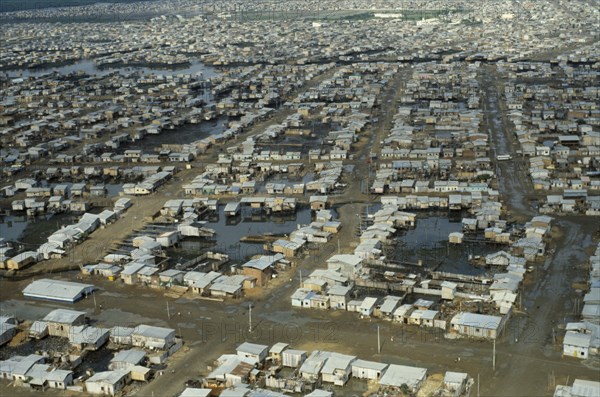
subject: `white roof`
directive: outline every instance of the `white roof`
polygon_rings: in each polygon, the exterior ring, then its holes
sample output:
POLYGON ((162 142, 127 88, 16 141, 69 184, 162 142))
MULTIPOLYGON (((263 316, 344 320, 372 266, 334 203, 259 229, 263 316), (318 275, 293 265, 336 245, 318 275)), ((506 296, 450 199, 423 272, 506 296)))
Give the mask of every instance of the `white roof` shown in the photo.
POLYGON ((327 294, 329 295, 340 296, 344 296, 348 294, 352 288, 352 286, 333 285, 327 290, 327 294))
POLYGON ((128 375, 129 372, 124 370, 119 370, 115 371, 109 371, 99 372, 95 374, 90 378, 86 382, 94 383, 95 382, 113 385, 119 382, 123 378, 128 375))
POLYGON ((451 323, 453 325, 467 326, 480 328, 497 330, 502 319, 500 316, 485 315, 474 313, 462 312, 458 313, 452 318, 451 323))
POLYGON ((263 353, 268 351, 268 347, 267 345, 263 345, 246 342, 243 343, 237 347, 236 351, 239 353, 248 353, 254 355, 259 355, 263 353))
POLYGON ((211 392, 212 392, 212 389, 198 388, 191 388, 187 387, 179 396, 180 397, 209 397, 211 392))
POLYGON ((85 294, 89 294, 96 288, 94 285, 77 283, 58 280, 46 279, 41 279, 32 282, 23 290, 23 294, 28 297, 69 302, 74 302, 85 294))
POLYGON ((575 379, 572 388, 572 396, 583 397, 600 397, 600 382, 585 380, 575 379))
POLYGON ((459 383, 459 384, 463 382, 468 378, 468 374, 466 373, 447 371, 444 378, 444 383, 448 383, 453 384, 459 383))
POLYGON ((356 358, 355 356, 346 355, 338 353, 332 352, 322 368, 321 372, 325 374, 333 374, 337 370, 346 370, 356 358))
POLYGON ((218 360, 219 366, 216 368, 209 374, 207 376, 208 379, 215 379, 224 378, 226 375, 231 373, 236 367, 242 363, 251 364, 249 365, 254 366, 255 364, 254 360, 247 358, 237 356, 237 355, 226 354, 221 356, 218 360))
POLYGON ((304 362, 300 368, 300 373, 306 373, 315 375, 319 374, 319 373, 325 362, 329 357, 331 353, 317 350, 312 352, 312 353, 304 362))
POLYGON ((0 361, 0 372, 11 373, 17 375, 25 375, 30 368, 36 363, 44 361, 44 357, 39 355, 33 354, 28 355, 30 356, 14 356, 7 360, 0 361))
POLYGON ((332 392, 319 389, 317 389, 315 390, 309 394, 306 394, 305 397, 329 397, 333 396, 333 393, 332 392))
POLYGON ((75 322, 81 315, 85 316, 86 313, 81 311, 77 311, 65 309, 55 309, 46 315, 43 320, 47 322, 50 322, 66 324, 71 324, 75 322))
POLYGON ((123 272, 122 270, 121 275, 132 275, 137 273, 147 264, 136 262, 134 262, 124 267, 123 272))
POLYGON ((116 337, 127 337, 131 336, 135 329, 130 327, 116 326, 112 328, 110 332, 111 336, 116 337))
POLYGON ((337 263, 341 262, 352 266, 356 266, 362 262, 361 258, 355 255, 347 254, 336 254, 326 261, 328 263, 337 263))
POLYGON ((175 333, 174 329, 153 326, 147 325, 142 324, 137 326, 134 330, 133 335, 137 335, 150 338, 162 339, 166 339, 175 333))
POLYGON ((46 373, 45 378, 47 380, 51 381, 64 382, 65 380, 72 372, 72 371, 67 370, 55 369, 51 371, 46 373))
POLYGON ((242 265, 242 267, 248 267, 257 269, 262 271, 270 267, 275 263, 284 257, 281 253, 276 255, 262 256, 258 258, 249 261, 242 265))
POLYGON ((275 344, 274 344, 269 351, 269 353, 280 354, 289 346, 287 343, 280 342, 275 344))
POLYGON ((421 318, 425 320, 433 320, 438 313, 438 311, 434 310, 425 310, 424 312, 423 310, 422 316, 421 318))
POLYGON ((300 350, 291 349, 287 349, 281 354, 285 355, 296 356, 301 356, 306 354, 306 351, 300 350))
POLYGON ((237 211, 240 205, 240 203, 238 202, 229 202, 231 203, 227 203, 224 209, 225 212, 237 211))
POLYGON ((348 278, 341 274, 337 271, 330 269, 315 269, 310 275, 310 277, 319 278, 336 282, 342 284, 347 282, 348 278))
POLYGON ((131 349, 129 350, 122 350, 117 353, 110 361, 111 363, 116 362, 122 362, 130 364, 134 364, 134 365, 139 363, 143 360, 146 355, 144 351, 136 349, 131 349))
POLYGON ((417 388, 420 383, 425 379, 427 369, 423 368, 391 364, 379 380, 380 385, 387 386, 399 387, 405 384, 411 388, 417 388))
POLYGON ((93 327, 93 326, 80 325, 73 327, 69 335, 69 339, 70 343, 75 344, 95 344, 102 340, 106 335, 107 337, 111 329, 93 327))
POLYGON ((388 364, 358 359, 352 363, 352 367, 355 368, 362 368, 374 370, 379 371, 383 371, 386 367, 387 369, 388 364))
POLYGON ((381 306, 380 311, 383 313, 392 313, 392 312, 396 307, 401 300, 401 297, 393 296, 387 296, 384 298, 384 302, 381 306))
POLYGON ((373 307, 376 303, 377 302, 377 298, 371 297, 366 297, 363 301, 360 307, 361 311, 363 309, 369 309, 373 307))
POLYGON ((41 334, 42 333, 46 332, 48 328, 47 322, 38 320, 37 320, 32 323, 32 324, 30 328, 30 332, 37 333, 41 334))
POLYGON ((563 342, 564 345, 574 346, 581 347, 589 348, 592 337, 592 335, 578 332, 568 331, 565 335, 563 342))
MULTIPOLYGON (((202 273, 203 275, 202 277, 197 279, 193 281, 192 286, 196 288, 205 288, 215 280, 220 277, 221 277, 221 273, 220 273, 212 271, 208 273, 202 273)), ((185 280, 185 275, 184 278, 185 280)))

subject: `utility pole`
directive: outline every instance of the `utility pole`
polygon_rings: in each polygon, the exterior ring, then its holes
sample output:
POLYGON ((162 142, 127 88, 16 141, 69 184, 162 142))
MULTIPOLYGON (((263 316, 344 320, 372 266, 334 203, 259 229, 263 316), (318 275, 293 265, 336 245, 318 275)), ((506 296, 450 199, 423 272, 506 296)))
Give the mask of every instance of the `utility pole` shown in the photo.
POLYGON ((168 319, 171 319, 170 311, 169 306, 168 299, 166 302, 167 305, 167 309, 168 319))
POLYGON ((251 334, 252 330, 252 305, 250 302, 249 307, 249 331, 251 334))
POLYGON ((522 288, 521 286, 521 291, 519 291, 519 310, 523 310, 522 300, 523 290, 522 292, 522 288))
POLYGON ((493 342, 493 369, 495 372, 496 364, 496 339, 494 339, 493 342))
POLYGON ((378 349, 378 353, 382 352, 381 351, 380 336, 380 328, 378 324, 377 327, 377 337, 378 349))
POLYGON ((302 270, 300 269, 299 269, 300 285, 300 287, 303 287, 302 270))
POLYGON ((480 376, 478 372, 477 377, 477 397, 480 397, 480 376))

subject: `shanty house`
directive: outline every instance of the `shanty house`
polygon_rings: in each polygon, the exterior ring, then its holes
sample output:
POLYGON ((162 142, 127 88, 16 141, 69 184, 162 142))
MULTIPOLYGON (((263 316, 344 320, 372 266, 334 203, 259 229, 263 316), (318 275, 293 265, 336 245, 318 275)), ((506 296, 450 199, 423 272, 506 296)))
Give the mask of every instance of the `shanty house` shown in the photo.
POLYGON ((282 365, 285 367, 297 368, 306 360, 307 356, 305 351, 291 349, 287 349, 282 352, 282 365))
POLYGON ((389 390, 390 388, 395 389, 402 389, 405 384, 412 393, 416 393, 425 379, 427 370, 425 368, 421 368, 408 366, 391 364, 386 370, 379 380, 379 384, 389 390))
POLYGON ((338 386, 343 386, 349 379, 352 369, 351 364, 356 358, 355 356, 351 356, 332 352, 326 361, 321 370, 322 381, 333 383, 338 386))
POLYGON ((135 346, 153 349, 166 349, 175 343, 175 330, 173 329, 144 325, 140 325, 134 328, 132 335, 132 344, 135 346))
POLYGON ((287 349, 289 345, 286 343, 281 342, 274 344, 269 350, 269 358, 274 361, 273 362, 281 364, 282 360, 282 354, 285 349, 287 349))
POLYGON ((573 357, 583 359, 587 359, 589 355, 589 352, 592 339, 592 334, 575 332, 576 331, 567 331, 564 338, 563 343, 563 356, 573 357))
POLYGON ((47 323, 49 336, 69 337, 72 333, 74 327, 84 325, 86 321, 85 317, 86 313, 84 312, 65 309, 55 309, 46 315, 43 320, 47 323))
POLYGON ((122 350, 117 353, 110 361, 109 368, 111 370, 129 370, 135 366, 141 363, 145 359, 146 355, 144 351, 136 349, 131 349, 129 350, 122 350))
POLYGON ((238 357, 249 359, 255 363, 258 364, 262 363, 268 355, 269 350, 268 346, 246 342, 238 346, 236 350, 238 357))
POLYGON ((362 379, 375 380, 379 379, 384 372, 388 365, 388 364, 358 359, 352 362, 352 376, 356 378, 362 379))
POLYGON ((98 372, 84 382, 88 393, 114 396, 130 382, 130 378, 129 371, 121 370, 111 371, 98 372))
POLYGON ((444 377, 443 386, 446 390, 456 393, 453 395, 461 395, 465 391, 468 384, 468 374, 466 373, 447 371, 444 377))
POLYGON ((498 316, 487 315, 465 312, 459 312, 451 320, 451 329, 459 334, 471 337, 495 339, 501 334, 504 323, 503 318, 498 316))

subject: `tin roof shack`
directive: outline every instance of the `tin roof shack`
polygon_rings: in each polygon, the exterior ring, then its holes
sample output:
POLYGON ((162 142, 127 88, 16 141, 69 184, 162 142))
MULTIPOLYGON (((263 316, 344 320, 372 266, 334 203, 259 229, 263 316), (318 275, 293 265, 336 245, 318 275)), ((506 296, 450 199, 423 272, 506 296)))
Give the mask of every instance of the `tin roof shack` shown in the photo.
POLYGON ((351 371, 353 377, 360 379, 375 380, 379 379, 384 372, 388 365, 388 364, 358 359, 352 362, 352 367, 351 371))
POLYGON ((101 212, 98 216, 100 223, 100 224, 105 226, 117 220, 118 216, 117 213, 106 209, 101 212))
POLYGON ((348 380, 352 371, 352 363, 357 357, 331 352, 329 357, 325 363, 321 370, 322 381, 333 383, 338 386, 343 386, 348 380))
POLYGON ((128 350, 122 350, 117 353, 110 361, 109 368, 111 370, 125 370, 130 371, 134 367, 141 364, 144 360, 147 354, 143 351, 138 349, 130 349, 128 350))
POLYGON ((179 397, 210 397, 212 392, 212 389, 204 388, 196 388, 186 387, 188 388, 184 389, 182 393, 177 396, 179 397))
POLYGON ((468 374, 466 373, 447 371, 445 374, 443 382, 443 386, 446 391, 449 391, 455 393, 452 395, 460 396, 465 392, 468 385, 468 374))
POLYGON ((141 365, 134 365, 129 372, 129 376, 131 376, 131 380, 136 380, 140 382, 145 382, 149 381, 151 376, 153 372, 152 369, 145 367, 141 365))
POLYGON ((328 196, 311 196, 309 199, 311 210, 316 211, 322 210, 327 208, 328 206, 328 196))
POLYGON ((366 297, 362 302, 359 309, 360 315, 366 317, 370 317, 373 313, 375 309, 378 299, 374 297, 366 297))
POLYGON ((334 285, 328 288, 327 292, 328 298, 329 296, 330 307, 334 309, 340 309, 345 310, 350 297, 350 293, 352 289, 352 286, 334 285))
POLYGON ((159 281, 162 286, 170 287, 174 285, 179 285, 177 286, 183 285, 185 272, 174 269, 169 269, 159 273, 159 281))
POLYGON ((599 394, 600 386, 600 382, 594 381, 575 379, 572 386, 558 385, 555 390, 554 397, 597 397, 599 394))
POLYGON ((23 291, 23 295, 27 297, 62 302, 73 303, 81 299, 94 291, 96 287, 92 285, 64 281, 60 280, 45 279, 41 279, 31 282, 23 291))
POLYGON ((86 320, 85 317, 85 312, 69 310, 67 309, 55 309, 46 315, 43 320, 48 324, 48 332, 50 336, 66 337, 67 338, 73 334, 73 329, 78 326, 85 325, 86 320))
POLYGON ((327 266, 329 270, 335 270, 339 271, 342 275, 350 279, 354 279, 359 272, 362 267, 362 259, 356 255, 344 254, 336 254, 327 260, 327 266))
POLYGON ((282 354, 284 350, 288 348, 289 345, 287 343, 279 342, 275 344, 269 349, 269 359, 273 362, 277 364, 281 364, 282 362, 282 354))
POLYGON ((83 325, 72 327, 69 337, 70 342, 72 347, 81 350, 85 350, 96 351, 106 343, 109 339, 109 329, 106 329, 83 325))
POLYGON ((38 262, 40 258, 40 254, 35 251, 25 251, 7 260, 6 265, 8 269, 16 270, 20 270, 32 265, 38 262))
POLYGON ((590 349, 592 342, 593 334, 574 332, 576 331, 567 331, 564 338, 563 343, 563 356, 573 357, 582 359, 586 359, 589 357, 590 349))
POLYGON ((36 354, 31 354, 28 356, 14 356, 7 360, 0 361, 0 379, 25 380, 27 372, 36 364, 44 362, 44 357, 36 354))
POLYGON ((16 321, 14 317, 10 317, 2 316, 0 319, 0 346, 1 346, 8 342, 13 338, 17 331, 16 325, 16 321))
POLYGON ((273 265, 283 259, 283 254, 278 254, 270 256, 262 256, 256 259, 251 260, 242 265, 242 273, 247 276, 254 277, 257 281, 258 286, 264 287, 267 283, 273 276, 273 265))
POLYGON ((174 246, 178 243, 180 239, 180 235, 178 231, 168 231, 170 232, 165 232, 156 237, 156 241, 163 247, 169 247, 174 246))
POLYGON ((49 335, 48 330, 48 326, 47 322, 38 320, 35 320, 29 328, 28 334, 29 338, 42 339, 49 335))
POLYGON ((138 274, 139 271, 147 265, 143 263, 134 262, 129 264, 122 270, 120 274, 120 278, 122 279, 125 284, 132 285, 137 283, 139 279, 138 274))
POLYGON ((119 370, 117 371, 106 371, 97 373, 85 381, 85 384, 87 392, 93 394, 109 395, 114 396, 128 384, 131 380, 129 372, 124 370, 119 370))
POLYGON ((175 343, 175 331, 174 329, 143 325, 136 326, 132 334, 132 343, 134 346, 152 349, 167 349, 175 343))
POLYGON ((200 294, 206 294, 208 291, 208 289, 217 278, 221 277, 221 273, 212 271, 208 273, 194 272, 188 272, 184 278, 184 283, 189 286, 191 286, 193 292, 200 294))
POLYGON ((330 357, 331 353, 317 350, 312 352, 310 356, 303 362, 299 370, 300 377, 304 379, 311 382, 319 382, 321 375, 321 370, 328 358, 330 357))
POLYGON ((256 284, 256 280, 254 277, 243 275, 232 275, 234 276, 220 275, 208 288, 211 296, 228 297, 238 297, 242 295, 243 288, 253 288, 256 284))
POLYGON ((307 356, 306 351, 291 349, 285 349, 282 354, 282 365, 285 367, 297 368, 306 360, 307 356))
POLYGON ((66 390, 68 386, 72 385, 74 375, 72 371, 53 368, 51 366, 42 364, 35 364, 33 368, 27 373, 28 377, 32 378, 29 383, 36 386, 43 388, 47 387, 57 389, 66 390), (34 376, 34 371, 37 372, 34 376))
POLYGON ((211 373, 206 376, 206 386, 213 386, 218 387, 222 386, 229 387, 243 383, 246 383, 249 377, 250 373, 255 367, 253 359, 243 358, 236 355, 228 354, 220 356, 217 362, 217 367, 211 373))
POLYGON ((120 214, 124 212, 132 206, 133 204, 130 198, 120 198, 115 202, 114 207, 114 211, 120 214))
POLYGON ((320 389, 316 389, 311 392, 312 393, 306 394, 305 393, 305 397, 331 397, 333 396, 333 392, 320 389))
POLYGON ((379 383, 382 389, 389 392, 399 391, 406 387, 413 393, 417 393, 420 388, 422 383, 426 377, 427 369, 422 368, 391 364, 380 378, 379 383))
POLYGON ((224 212, 225 216, 230 217, 234 217, 238 215, 240 213, 241 205, 239 202, 229 202, 231 203, 227 203, 224 209, 224 212))
POLYGON ((257 344, 246 342, 238 346, 236 350, 238 357, 250 360, 252 362, 255 364, 262 364, 267 356, 269 351, 269 346, 257 344))
POLYGON ((301 248, 305 245, 306 241, 302 239, 295 239, 291 241, 279 239, 272 243, 270 248, 272 252, 280 253, 284 255, 289 258, 295 257, 301 248))
POLYGON ((453 331, 459 334, 471 337, 480 338, 496 339, 501 333, 505 324, 505 317, 464 312, 458 312, 451 320, 450 324, 453 331))
POLYGON ((379 316, 385 319, 392 320, 393 315, 398 305, 402 304, 402 297, 387 295, 384 300, 379 309, 379 316))
POLYGON ((111 329, 109 338, 112 343, 120 345, 132 345, 132 335, 135 329, 136 328, 116 326, 111 329))

